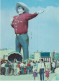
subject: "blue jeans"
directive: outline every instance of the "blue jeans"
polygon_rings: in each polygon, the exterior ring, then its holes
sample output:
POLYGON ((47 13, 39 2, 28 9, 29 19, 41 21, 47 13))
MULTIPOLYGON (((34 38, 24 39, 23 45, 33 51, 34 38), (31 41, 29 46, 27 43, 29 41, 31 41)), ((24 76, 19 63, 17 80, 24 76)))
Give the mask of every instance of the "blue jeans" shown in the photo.
POLYGON ((5 67, 5 75, 9 75, 9 67, 5 67))
POLYGON ((24 67, 21 66, 21 74, 24 74, 24 67))
POLYGON ((55 69, 53 66, 52 69, 53 74, 55 69))
POLYGON ((40 69, 40 80, 43 81, 44 79, 44 69, 40 69))
POLYGON ((4 71, 4 67, 1 67, 1 73, 2 75, 4 71))
POLYGON ((33 71, 33 66, 30 66, 30 69, 32 73, 33 71))
POLYGON ((23 49, 23 54, 24 60, 25 60, 29 58, 28 47, 29 43, 29 39, 27 34, 20 34, 22 35, 18 34, 20 35, 16 35, 16 52, 20 52, 21 50, 21 46, 23 49))
POLYGON ((28 75, 30 71, 30 67, 28 66, 27 66, 27 71, 28 75))
POLYGON ((17 75, 17 69, 14 69, 14 75, 17 75))

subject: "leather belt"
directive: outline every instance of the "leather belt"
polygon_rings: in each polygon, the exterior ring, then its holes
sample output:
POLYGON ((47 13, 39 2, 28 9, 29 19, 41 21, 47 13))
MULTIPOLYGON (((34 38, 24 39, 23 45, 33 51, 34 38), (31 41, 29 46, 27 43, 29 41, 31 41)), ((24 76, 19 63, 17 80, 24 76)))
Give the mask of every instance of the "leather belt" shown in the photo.
POLYGON ((16 36, 22 35, 20 34, 16 34, 16 36))
MULTIPOLYGON (((16 34, 16 36, 23 35, 21 34, 16 34)), ((28 33, 24 33, 22 34, 26 34, 28 33)))

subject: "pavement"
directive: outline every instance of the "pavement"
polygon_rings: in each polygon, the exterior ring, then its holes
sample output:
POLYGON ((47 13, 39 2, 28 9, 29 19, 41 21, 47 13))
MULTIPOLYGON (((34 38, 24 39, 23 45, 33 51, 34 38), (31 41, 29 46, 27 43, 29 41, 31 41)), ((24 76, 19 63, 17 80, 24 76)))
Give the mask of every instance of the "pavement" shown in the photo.
MULTIPOLYGON (((0 81, 6 81, 4 80, 9 81, 9 80, 12 81, 14 80, 19 81, 17 80, 22 81, 24 81, 22 80, 27 81, 25 80, 30 81, 32 81, 30 80, 34 81, 34 79, 33 74, 25 74, 23 75, 15 75, 17 76, 11 75, 13 76, 9 75, 8 76, 2 75, 0 75, 0 81)), ((44 79, 46 81, 55 81, 56 78, 55 73, 50 73, 49 79, 48 80, 45 76, 44 79)), ((36 77, 35 81, 40 81, 40 75, 38 73, 38 77, 36 77)))

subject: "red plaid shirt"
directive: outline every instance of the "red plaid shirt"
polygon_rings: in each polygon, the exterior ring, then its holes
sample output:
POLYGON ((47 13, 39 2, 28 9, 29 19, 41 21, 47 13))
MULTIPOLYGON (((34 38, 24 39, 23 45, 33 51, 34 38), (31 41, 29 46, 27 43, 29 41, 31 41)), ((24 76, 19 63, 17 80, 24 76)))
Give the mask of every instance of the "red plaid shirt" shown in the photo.
POLYGON ((27 13, 23 14, 21 14, 13 17, 13 22, 12 27, 14 28, 15 32, 15 34, 20 34, 27 33, 28 29, 28 20, 29 20, 37 16, 39 14, 35 13, 33 14, 27 13))

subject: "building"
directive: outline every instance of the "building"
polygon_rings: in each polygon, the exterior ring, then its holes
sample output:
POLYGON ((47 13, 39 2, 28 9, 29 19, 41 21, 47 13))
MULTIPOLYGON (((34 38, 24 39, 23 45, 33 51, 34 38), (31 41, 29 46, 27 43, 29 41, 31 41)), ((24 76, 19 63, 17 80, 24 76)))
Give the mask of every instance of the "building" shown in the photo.
POLYGON ((9 53, 16 50, 9 50, 5 48, 6 49, 0 49, 0 59, 8 59, 8 53, 9 53))
POLYGON ((40 52, 34 52, 34 61, 39 61, 41 59, 40 54, 40 52))
POLYGON ((40 59, 42 59, 46 62, 51 62, 52 60, 52 53, 48 52, 35 52, 34 55, 34 61, 40 61, 40 59))
POLYGON ((40 55, 42 59, 46 62, 51 62, 52 60, 51 53, 49 52, 41 52, 40 55))
MULTIPOLYGON (((5 48, 4 49, 0 49, 0 60, 3 59, 8 60, 9 55, 16 50, 9 50, 5 48)), ((21 52, 23 58, 23 50, 21 48, 21 52)))
POLYGON ((34 60, 34 54, 32 54, 31 56, 30 54, 29 60, 35 61, 34 60))
POLYGON ((54 60, 58 61, 57 60, 59 61, 59 53, 55 53, 54 56, 54 60))

